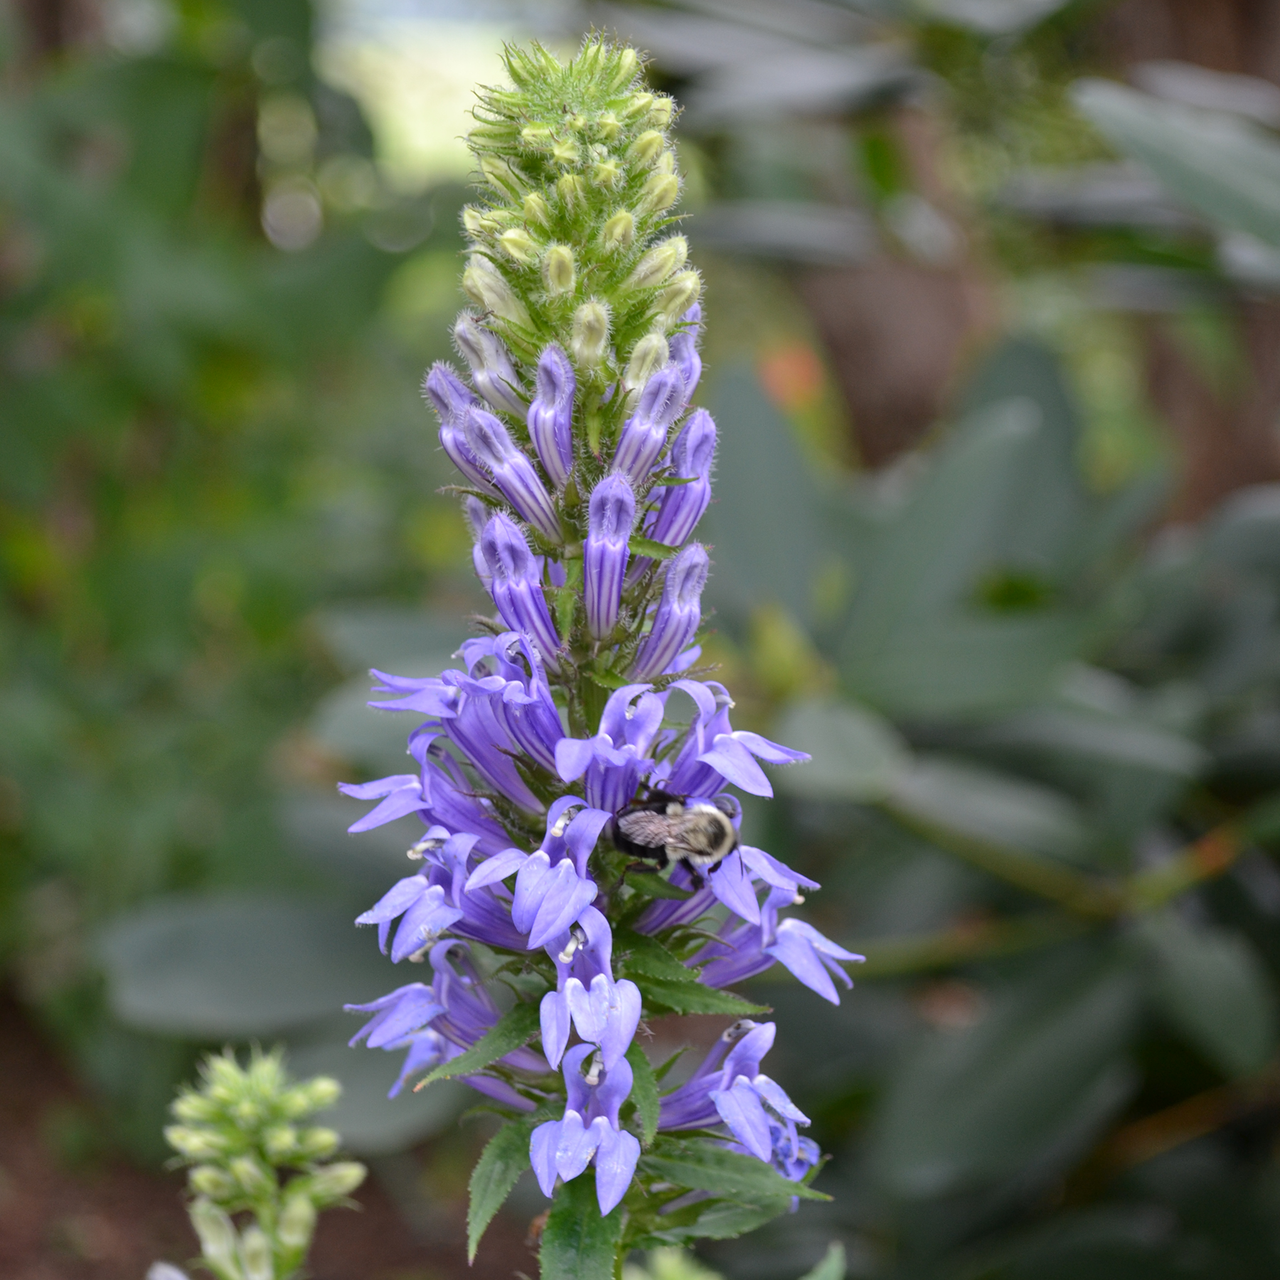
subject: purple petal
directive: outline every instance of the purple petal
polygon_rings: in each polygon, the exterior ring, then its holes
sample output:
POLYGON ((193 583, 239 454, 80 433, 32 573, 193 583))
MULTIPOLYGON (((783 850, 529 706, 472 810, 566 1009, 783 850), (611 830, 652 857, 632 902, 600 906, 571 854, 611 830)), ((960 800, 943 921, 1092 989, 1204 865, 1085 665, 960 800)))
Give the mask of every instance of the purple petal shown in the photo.
POLYGON ((733 732, 732 737, 746 747, 757 757, 773 764, 788 764, 808 761, 812 757, 807 753, 787 748, 750 731, 741 730, 733 732))
POLYGON ((699 755, 697 759, 715 769, 729 782, 752 794, 769 797, 773 795, 771 784, 748 748, 728 734, 721 734, 715 738, 712 749, 699 755))
POLYGON ((739 1077, 730 1089, 710 1091, 709 1096, 713 1101, 720 1116, 738 1139, 752 1154, 764 1161, 770 1161, 772 1156, 772 1141, 768 1117, 757 1094, 745 1078, 739 1077))
POLYGON ((561 1121, 548 1121, 536 1127, 531 1136, 530 1147, 530 1162, 541 1190, 546 1197, 551 1198, 554 1191, 557 1174, 555 1156, 560 1135, 561 1121))
POLYGON ((778 928, 778 934, 796 934, 806 939, 815 950, 834 959, 853 962, 861 962, 865 960, 864 956, 848 951, 824 936, 813 926, 802 920, 790 918, 781 922, 778 928))
POLYGON ((543 997, 540 1007, 541 1038, 544 1055, 553 1068, 559 1067, 568 1039, 570 1028, 570 1009, 564 994, 560 992, 549 992, 543 997))
POLYGON ((572 862, 567 860, 553 868, 554 879, 548 887, 529 932, 528 949, 533 950, 544 946, 549 939, 568 929, 597 895, 597 887, 592 881, 579 878, 572 862))
POLYGON ((349 833, 356 834, 391 821, 426 807, 421 780, 417 775, 398 775, 365 784, 339 784, 339 789, 343 794, 359 799, 385 797, 380 804, 348 828, 349 833))
POLYGON ((737 850, 721 862, 709 876, 709 884, 717 899, 740 917, 752 924, 760 924, 760 910, 753 881, 746 869, 737 850))
POLYGON ((784 1090, 769 1077, 761 1074, 756 1076, 751 1085, 760 1097, 781 1116, 800 1124, 808 1125, 811 1121, 792 1102, 784 1090))
POLYGON ((440 1014, 446 1012, 445 1007, 436 1001, 430 988, 424 987, 419 991, 411 994, 386 1013, 375 1030, 369 1035, 367 1043, 370 1048, 380 1048, 401 1039, 425 1026, 440 1014))
POLYGON ((426 878, 419 873, 400 880, 371 908, 357 917, 355 923, 359 925, 376 924, 391 920, 405 911, 430 889, 426 878))
MULTIPOLYGON (((629 1132, 615 1130, 606 1124, 600 1134, 596 1159, 596 1181, 598 1202, 601 1214, 606 1215, 621 1201, 631 1182, 640 1153, 639 1140, 629 1132)), ((602 1119, 593 1123, 601 1124, 602 1119)))
POLYGON ((566 1182, 578 1176, 584 1171, 596 1149, 600 1135, 595 1125, 585 1127, 582 1118, 576 1111, 568 1109, 560 1125, 560 1134, 555 1153, 555 1169, 566 1182))
POLYGON ((611 1123, 616 1127, 620 1107, 630 1094, 634 1082, 632 1068, 625 1058, 620 1058, 612 1068, 607 1070, 604 1078, 596 1090, 596 1099, 599 1109, 603 1111, 611 1123))
POLYGON ((594 739, 583 739, 563 738, 556 744, 555 751, 557 773, 563 781, 573 781, 582 775, 590 765, 594 757, 595 747, 594 739))
POLYGON ((542 904, 551 872, 550 861, 546 853, 540 850, 526 858, 517 875, 514 896, 511 910, 513 923, 520 932, 527 933, 532 925, 542 904))
POLYGON ((470 893, 478 889, 503 880, 520 870, 529 856, 521 851, 513 848, 487 858, 469 876, 465 885, 465 892, 470 893))
POLYGON ((833 1004, 840 1004, 839 996, 825 966, 809 941, 793 931, 785 931, 780 927, 774 943, 764 948, 765 952, 773 956, 781 963, 802 983, 833 1004))
POLYGON ((793 893, 800 887, 815 890, 821 887, 818 883, 799 874, 765 851, 754 847, 743 845, 740 850, 744 863, 767 884, 793 893))
POLYGON ((638 1025, 642 1009, 642 996, 636 984, 626 979, 614 983, 604 1034, 599 1042, 604 1066, 612 1080, 625 1060, 623 1056, 633 1039, 638 1025))
POLYGON ((569 978, 565 984, 564 997, 576 1028, 582 1039, 598 1044, 604 1032, 609 1010, 610 980, 605 974, 598 974, 592 979, 589 989, 576 977, 569 978))

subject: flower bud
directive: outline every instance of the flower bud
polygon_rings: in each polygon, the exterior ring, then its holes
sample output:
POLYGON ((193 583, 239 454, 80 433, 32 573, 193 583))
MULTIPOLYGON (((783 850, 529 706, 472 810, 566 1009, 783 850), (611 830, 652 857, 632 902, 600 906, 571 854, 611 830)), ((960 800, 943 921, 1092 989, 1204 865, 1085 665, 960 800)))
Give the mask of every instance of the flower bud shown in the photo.
POLYGON ((274 1193, 277 1185, 275 1177, 254 1156, 244 1155, 235 1158, 229 1162, 229 1171, 243 1191, 251 1197, 262 1197, 274 1193))
POLYGON ((707 507, 711 494, 710 477, 716 442, 716 428, 711 415, 703 408, 693 412, 672 446, 671 461, 674 476, 691 482, 672 486, 665 490, 657 516, 648 534, 651 540, 678 547, 690 536, 707 507))
POLYGON ((558 140, 552 149, 552 158, 560 165, 567 166, 576 164, 580 158, 580 152, 577 142, 570 138, 558 140))
POLYGON ((164 1128, 165 1139, 180 1155, 188 1159, 199 1160, 209 1160, 224 1154, 228 1147, 228 1139, 215 1130, 175 1125, 164 1128))
POLYGON ((292 1125, 275 1125, 265 1131, 262 1138, 264 1147, 269 1158, 274 1162, 282 1162, 296 1154, 298 1145, 298 1132, 292 1125))
POLYGON ((639 212, 653 213, 661 212, 671 207, 677 200, 679 193, 679 182, 676 175, 658 172, 650 175, 642 187, 638 207, 639 212))
POLYGON ((613 141, 621 131, 621 126, 615 113, 611 111, 602 112, 597 118, 596 123, 597 131, 601 140, 607 143, 613 141))
POLYGON ((482 409, 473 406, 463 419, 463 429, 467 443, 480 462, 492 473, 494 482, 518 513, 551 541, 558 542, 563 538, 560 523, 551 499, 528 458, 512 440, 505 426, 498 418, 482 409))
POLYGON ((701 306, 696 303, 685 312, 680 321, 681 328, 669 338, 670 357, 680 370, 687 399, 691 399, 700 379, 702 364, 697 348, 701 325, 701 306))
POLYGON ((525 219, 546 227, 550 221, 550 209, 544 197, 540 193, 532 192, 525 196, 522 206, 522 212, 525 219))
POLYGON ((570 344, 572 356, 579 365, 592 366, 599 365, 606 355, 610 333, 610 319, 607 304, 598 299, 593 299, 579 306, 573 317, 570 344))
POLYGON ((648 130, 637 137, 628 149, 628 157, 639 164, 646 165, 652 164, 662 153, 666 145, 665 136, 658 130, 648 130))
POLYGON ((290 1249, 303 1250, 308 1246, 313 1236, 318 1215, 314 1205, 307 1194, 289 1195, 279 1218, 276 1233, 281 1243, 290 1249))
POLYGON ((627 474, 635 485, 642 482, 665 448, 669 429, 681 412, 685 401, 684 386, 678 370, 674 364, 668 363, 651 375, 639 395, 635 413, 624 423, 612 463, 612 469, 627 474))
POLYGON ((206 1197, 200 1196, 191 1204, 188 1211, 190 1219, 200 1241, 202 1253, 208 1260, 227 1268, 235 1267, 238 1241, 237 1234, 229 1216, 206 1197))
POLYGON ((553 295, 573 291, 576 276, 574 259, 572 250, 567 245, 557 244, 548 250, 543 262, 544 276, 549 290, 553 295))
POLYGON ((647 117, 647 122, 655 128, 664 129, 670 125, 674 115, 675 103, 674 99, 666 95, 655 95, 647 117))
POLYGON ((630 246, 634 238, 635 224, 633 215, 628 210, 622 210, 610 217, 601 228, 600 239, 606 250, 613 251, 630 246))
POLYGON ((633 289, 649 288, 659 285, 673 273, 683 267, 688 255, 688 242, 684 236, 672 236, 659 244, 645 254, 627 278, 626 287, 633 289))
POLYGON ((634 389, 647 383, 653 373, 667 363, 669 356, 668 341, 660 334, 652 333, 646 335, 638 341, 633 349, 626 371, 625 382, 628 389, 634 389))
POLYGON ((701 291, 701 279, 697 271, 692 269, 678 273, 668 286, 662 290, 657 299, 658 310, 669 324, 682 315, 697 301, 701 291))
POLYGON ((473 543, 472 559, 475 571, 485 589, 489 591, 490 577, 479 543, 485 525, 490 517, 491 513, 485 503, 473 495, 466 495, 463 500, 464 517, 471 532, 473 543))
POLYGON ((621 170, 618 162, 614 157, 596 162, 591 168, 591 180, 595 186, 611 189, 617 186, 621 178, 621 170))
POLYGON ((557 181, 556 187, 559 197, 566 209, 572 212, 578 212, 586 206, 587 198, 587 189, 581 177, 576 174, 566 174, 557 181))
POLYGON ((523 228, 512 228, 502 233, 498 240, 500 246, 509 256, 522 265, 526 265, 532 261, 537 251, 538 245, 523 228))
POLYGON ((529 319, 526 309, 502 275, 488 259, 476 253, 471 258, 462 276, 462 288, 478 305, 511 322, 523 327, 528 325, 529 319))
POLYGON ((636 507, 633 490, 625 477, 615 472, 596 485, 589 500, 589 531, 584 543, 584 600, 589 632, 598 640, 606 639, 617 625, 629 552, 628 543, 635 523, 636 507))
POLYGON ((500 119, 484 121, 476 124, 467 134, 468 143, 500 149, 510 147, 518 136, 515 122, 500 119))
POLYGON ((244 1229, 241 1238, 241 1261, 245 1280, 274 1280, 273 1252, 270 1240, 259 1226, 252 1225, 244 1229))
POLYGON ((536 379, 536 391, 526 419, 531 441, 547 474, 557 489, 562 489, 567 482, 572 463, 572 416, 576 382, 572 365, 558 345, 550 344, 540 355, 536 379))
POLYGON ((554 142, 554 135, 550 126, 544 123, 533 123, 524 127, 520 133, 521 140, 529 146, 541 149, 551 146, 554 142))
POLYGON ((336 1200, 348 1195, 360 1186, 366 1175, 366 1167, 357 1162, 345 1161, 324 1166, 311 1175, 307 1189, 314 1202, 321 1203, 336 1200))
MULTIPOLYGON (((470 483, 485 493, 497 494, 488 475, 466 441, 463 429, 463 418, 467 409, 480 403, 445 362, 437 362, 429 372, 423 384, 423 393, 436 410, 439 420, 439 437, 442 448, 455 466, 470 483)), ((286 1098, 298 1094, 295 1088, 286 1098)))
POLYGON ((648 92, 641 92, 633 95, 622 109, 621 114, 626 121, 633 121, 647 115, 651 110, 655 101, 655 96, 648 92))
POLYGON ((669 564, 665 577, 662 596, 655 612, 651 630, 642 644, 633 669, 633 677, 641 680, 650 679, 665 672, 677 658, 696 632, 701 620, 700 599, 709 571, 709 559, 702 545, 694 542, 680 552, 669 564))
POLYGON ((635 50, 628 46, 619 50, 613 65, 607 86, 608 92, 615 93, 620 91, 631 83, 639 70, 639 59, 635 50))
POLYGON ((290 1096, 299 1096, 306 1104, 304 1112, 291 1114, 307 1114, 332 1107, 341 1096, 342 1086, 337 1080, 326 1076, 317 1076, 295 1087, 289 1091, 290 1096))
POLYGON ((486 220, 480 209, 469 205, 462 208, 461 219, 464 230, 468 236, 475 240, 482 238, 487 228, 485 224, 486 220))
POLYGON ((340 1144, 340 1138, 337 1132, 330 1128, 318 1126, 304 1130, 299 1136, 298 1142, 301 1156, 309 1160, 317 1160, 326 1158, 336 1152, 340 1144))
POLYGON ((527 181, 506 161, 494 155, 484 155, 480 161, 480 169, 485 179, 493 186, 512 199, 520 201, 527 188, 527 181))
POLYGON ((674 174, 676 170, 675 157, 674 152, 667 150, 662 153, 654 164, 654 168, 656 172, 664 174, 674 174))
POLYGON ((499 511, 490 519, 481 537, 481 549, 491 576, 490 593, 504 622, 513 630, 522 631, 531 637, 551 671, 558 669, 557 654, 561 645, 544 598, 537 566, 522 533, 508 517, 499 511))
POLYGON ((464 312, 455 323, 453 334, 457 348, 470 367, 473 383, 480 394, 493 408, 505 411, 522 418, 526 409, 519 394, 520 384, 509 353, 500 339, 477 322, 474 316, 464 312))
POLYGON ((217 1120, 220 1116, 220 1108, 213 1100, 192 1090, 185 1090, 174 1102, 171 1107, 173 1114, 180 1120, 187 1122, 208 1122, 217 1120))
POLYGON ((224 1170, 214 1165, 203 1164, 196 1166, 188 1172, 188 1185, 195 1191, 214 1200, 229 1200, 238 1195, 239 1188, 234 1178, 224 1170))

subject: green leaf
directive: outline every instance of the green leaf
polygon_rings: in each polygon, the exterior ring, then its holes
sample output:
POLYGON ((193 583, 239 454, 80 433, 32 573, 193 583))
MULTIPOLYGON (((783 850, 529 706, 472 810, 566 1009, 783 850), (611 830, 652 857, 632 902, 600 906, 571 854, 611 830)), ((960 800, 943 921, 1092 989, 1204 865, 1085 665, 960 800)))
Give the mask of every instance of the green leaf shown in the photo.
POLYGON ((655 480, 652 487, 675 487, 689 484, 694 482, 699 477, 693 476, 665 476, 655 480))
POLYGON ((541 1280, 608 1280, 615 1275, 616 1254, 621 1241, 624 1222, 624 1209, 620 1204, 607 1217, 601 1218, 598 1206, 594 1177, 582 1175, 558 1188, 543 1232, 539 1259, 541 1280))
POLYGON ((1215 223, 1248 234, 1280 247, 1280 146, 1272 135, 1232 113, 1205 110, 1159 99, 1110 81, 1085 78, 1073 87, 1075 105, 1116 147, 1147 165, 1173 196, 1215 223))
POLYGON ((1173 910, 1142 918, 1139 932, 1155 963, 1154 994, 1165 1015, 1229 1076, 1249 1074, 1262 1068, 1275 1050, 1277 1041, 1276 1010, 1265 973, 1255 953, 1243 938, 1224 929, 1204 924, 1192 924, 1173 910))
POLYGON ((784 1178, 770 1165, 751 1156, 727 1150, 709 1141, 662 1137, 649 1155, 642 1155, 639 1165, 644 1177, 664 1181, 693 1190, 703 1190, 749 1204, 772 1201, 793 1196, 813 1200, 830 1200, 827 1196, 802 1183, 792 1182, 784 1178))
POLYGON ((468 1226, 468 1262, 474 1262, 479 1242, 485 1230, 510 1193, 520 1176, 529 1166, 529 1140, 535 1122, 531 1117, 505 1123, 486 1145, 471 1175, 469 1189, 468 1226))
POLYGON ((778 739, 813 756, 804 766, 778 772, 779 787, 789 794, 809 799, 840 799, 862 801, 883 798, 895 777, 909 762, 909 749, 894 727, 877 714, 851 703, 815 698, 791 705, 778 727, 778 739))
POLYGON ((720 991, 699 983, 674 982, 657 978, 646 978, 641 987, 646 1010, 655 1005, 666 1010, 683 1014, 721 1014, 742 1017, 768 1012, 766 1007, 750 1003, 726 991, 720 991))
POLYGON ((1078 1155, 1129 1096, 1134 1078, 1124 1056, 1137 1021, 1137 973, 1118 955, 1077 948, 1046 961, 993 998, 993 1008, 967 1029, 927 1035, 894 1073, 873 1132, 870 1160, 875 1177, 891 1194, 909 1199, 940 1196, 991 1184, 1034 1162, 1061 1166, 1078 1155))
POLYGON ((622 970, 629 975, 637 975, 683 983, 697 983, 697 973, 683 964, 672 952, 657 939, 625 928, 619 928, 614 931, 614 953, 622 970))
POLYGON ((457 1057, 436 1067, 421 1080, 415 1088, 420 1089, 437 1080, 473 1074, 527 1043, 539 1031, 539 1010, 537 1005, 520 1003, 507 1012, 476 1044, 457 1057))
POLYGON ((800 1280, 845 1280, 846 1270, 846 1259, 844 1247, 838 1242, 833 1242, 822 1260, 800 1280))
POLYGON ((698 1239, 732 1239, 752 1231, 791 1210, 790 1197, 770 1200, 765 1203, 746 1205, 723 1200, 715 1200, 697 1205, 687 1217, 678 1211, 662 1217, 659 1222, 673 1224, 649 1231, 638 1243, 641 1248, 659 1244, 682 1244, 698 1239))
POLYGON ((608 671, 601 671, 589 668, 585 672, 586 677, 599 687, 612 691, 623 687, 630 682, 629 677, 608 671))
POLYGON ((653 1069, 640 1044, 633 1042, 627 1051, 626 1057, 633 1070, 633 1085, 630 1097, 634 1104, 642 1126, 641 1141, 644 1148, 651 1146, 656 1136, 660 1106, 657 1082, 653 1069))
POLYGON ((672 900, 683 900, 692 896, 691 892, 679 888, 661 876, 655 868, 652 872, 644 871, 628 871, 627 876, 627 885, 638 894, 647 898, 658 898, 672 900))
POLYGON ((629 539, 628 547, 631 554, 659 560, 666 560, 674 557, 678 553, 679 547, 674 547, 639 536, 634 535, 629 539))

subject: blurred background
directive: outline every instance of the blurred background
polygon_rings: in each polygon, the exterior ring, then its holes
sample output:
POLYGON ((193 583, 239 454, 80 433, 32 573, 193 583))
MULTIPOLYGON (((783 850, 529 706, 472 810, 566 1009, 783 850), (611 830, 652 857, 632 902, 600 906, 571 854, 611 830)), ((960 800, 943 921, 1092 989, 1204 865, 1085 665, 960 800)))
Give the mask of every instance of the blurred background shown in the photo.
MULTIPOLYGON (((679 99, 687 233, 706 279, 705 403, 720 423, 710 645, 743 724, 815 753, 815 763, 777 776, 781 802, 748 808, 756 841, 825 884, 804 908, 826 933, 869 958, 839 1009, 789 982, 757 981, 781 1028, 769 1069, 813 1119, 831 1197, 749 1238, 706 1245, 705 1263, 735 1280, 789 1280, 842 1239, 852 1275, 907 1280, 1244 1279, 1280 1274, 1276 1005, 1280 961, 1280 2, 1270 0, 715 0, 649 5, 545 0, 5 0, 0 5, 0 1139, 0 1271, 16 1280, 120 1280, 194 1253, 159 1132, 172 1090, 207 1046, 287 1043, 294 1072, 331 1072, 347 1089, 333 1122, 374 1171, 362 1212, 324 1223, 313 1260, 317 1277, 416 1280, 462 1276, 466 1176, 489 1130, 468 1120, 465 1087, 386 1102, 398 1058, 344 1048, 354 1026, 334 1010, 405 980, 349 922, 402 870, 407 824, 348 839, 354 808, 333 787, 398 768, 405 727, 363 708, 369 666, 420 676, 442 669, 483 601, 418 378, 450 350, 472 85, 496 79, 502 41, 538 38, 567 51, 593 26, 647 49, 654 81, 679 99)), ((476 1275, 534 1269, 524 1235, 544 1203, 530 1181, 490 1230, 476 1275)))

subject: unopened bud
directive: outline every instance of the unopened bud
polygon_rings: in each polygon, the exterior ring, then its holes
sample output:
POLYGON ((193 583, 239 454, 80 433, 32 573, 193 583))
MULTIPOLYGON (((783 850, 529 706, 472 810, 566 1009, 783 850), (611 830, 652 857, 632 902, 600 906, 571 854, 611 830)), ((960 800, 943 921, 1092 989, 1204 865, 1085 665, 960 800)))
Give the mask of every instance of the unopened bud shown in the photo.
POLYGON ((474 239, 480 239, 486 229, 484 225, 485 220, 481 210, 473 206, 465 206, 462 211, 461 216, 463 227, 468 236, 474 239))
POLYGON ((245 1228, 241 1238, 241 1256, 243 1272, 246 1280, 274 1280, 274 1271, 272 1247, 269 1239, 259 1226, 253 1225, 245 1228))
POLYGON ((648 165, 653 163, 663 153, 666 143, 665 136, 658 130, 649 130, 640 134, 632 143, 628 150, 628 157, 641 164, 648 165))
POLYGON ((221 1155, 226 1151, 228 1144, 226 1138, 216 1131, 177 1125, 165 1127, 164 1134, 167 1142, 184 1158, 196 1160, 208 1160, 221 1155))
POLYGON ((178 1119, 188 1122, 209 1122, 219 1118, 220 1108, 213 1100, 193 1091, 184 1091, 172 1104, 171 1110, 178 1119))
POLYGON ((294 1119, 333 1106, 341 1095, 341 1085, 331 1077, 317 1076, 288 1090, 281 1098, 281 1110, 288 1116, 294 1119))
POLYGON ((507 161, 492 155, 484 155, 480 161, 481 172, 487 181, 513 199, 521 199, 526 189, 526 183, 507 161))
POLYGON ((226 1200, 238 1195, 239 1188, 235 1180, 224 1170, 213 1165, 197 1165, 189 1171, 188 1178, 189 1186, 198 1193, 216 1200, 226 1200))
POLYGON ((576 278, 575 265, 572 250, 566 245, 556 244, 549 249, 544 260, 544 274, 548 289, 555 294, 565 293, 573 290, 576 278))
POLYGON ((601 139, 606 142, 614 140, 621 131, 621 126, 615 114, 611 111, 605 111, 597 118, 596 125, 598 133, 601 139))
POLYGON ((307 1186, 307 1191, 314 1201, 323 1202, 336 1200, 348 1195, 362 1184, 366 1175, 366 1168, 358 1162, 343 1161, 325 1166, 312 1175, 307 1186))
POLYGON ((581 156, 577 142, 570 137, 557 142, 552 150, 552 158, 559 164, 566 166, 576 164, 581 156))
POLYGON ((634 237, 635 224, 633 215, 629 211, 623 210, 609 217, 601 229, 601 240, 605 248, 612 251, 630 246, 634 237))
POLYGON ((581 177, 575 174, 566 174, 557 181, 557 191, 561 200, 567 209, 571 211, 576 211, 584 207, 587 199, 587 190, 581 177))
POLYGON ((533 260, 537 250, 537 245, 525 230, 521 228, 513 228, 502 233, 499 239, 499 244, 506 253, 520 264, 526 265, 533 260))
POLYGON ((313 1203, 306 1194, 289 1196, 279 1218, 277 1228, 277 1237, 287 1248, 302 1250, 309 1244, 314 1233, 317 1217, 317 1213, 313 1203))
POLYGON ((593 299, 579 306, 574 315, 571 330, 570 349, 575 361, 580 365, 593 366, 599 364, 604 358, 607 348, 610 330, 610 319, 607 304, 597 299, 593 299))
POLYGON ((658 308, 667 323, 674 323, 697 301, 701 290, 701 279, 696 270, 688 270, 679 273, 658 296, 658 308))
POLYGON ((674 174, 676 169, 674 152, 670 150, 666 150, 659 157, 653 166, 656 173, 674 174))
POLYGON ((553 145, 554 141, 554 135, 550 126, 544 123, 535 123, 525 126, 520 132, 520 137, 523 142, 532 147, 543 148, 553 145))
POLYGON ((256 1197, 264 1196, 274 1193, 277 1185, 274 1175, 252 1156, 245 1155, 237 1157, 229 1162, 229 1171, 246 1194, 256 1197))
POLYGON ((485 309, 517 325, 526 326, 529 322, 528 314, 523 304, 502 275, 487 258, 477 254, 471 257, 462 278, 463 289, 476 303, 485 309))
POLYGON ((641 212, 661 212, 671 207, 677 200, 679 193, 679 180, 674 174, 662 173, 654 173, 647 179, 642 188, 638 207, 641 212))
POLYGON ((340 1144, 340 1137, 333 1129, 322 1127, 314 1127, 302 1131, 298 1139, 299 1156, 312 1160, 325 1158, 336 1152, 340 1144))
POLYGON ((276 1162, 283 1161, 296 1152, 298 1138, 297 1130, 290 1125, 274 1125, 263 1133, 263 1144, 269 1158, 276 1162))
POLYGON ((467 139, 469 144, 501 148, 509 146, 514 142, 517 135, 516 126, 512 121, 500 120, 484 121, 476 125, 468 132, 467 139))
POLYGON ((612 69, 612 73, 608 87, 611 92, 618 92, 631 83, 639 69, 639 59, 635 50, 629 46, 621 49, 618 53, 612 69))
POLYGON ((526 220, 545 226, 549 224, 550 218, 550 209, 544 197, 540 193, 532 192, 524 197, 522 211, 526 220))
POLYGON ((200 1241, 202 1254, 210 1261, 229 1268, 234 1266, 238 1241, 237 1234, 229 1216, 206 1197, 200 1196, 189 1207, 190 1219, 200 1241))
POLYGON ((629 361, 625 377, 628 388, 636 388, 644 385, 653 373, 666 364, 669 358, 668 342, 661 334, 651 333, 643 337, 636 343, 629 361))
POLYGON ((634 94, 622 109, 622 117, 630 122, 647 115, 654 105, 655 97, 652 93, 645 92, 634 94))
POLYGON ((609 189, 616 187, 621 177, 621 171, 618 161, 613 157, 594 163, 591 172, 591 180, 594 185, 609 189))
POLYGON ((662 283, 674 272, 679 270, 687 260, 688 244, 684 236, 673 236, 662 242, 643 256, 626 281, 627 287, 635 289, 653 287, 662 283))
POLYGON ((673 119, 675 104, 674 99, 666 95, 655 95, 654 101, 651 107, 647 118, 647 122, 659 129, 668 127, 673 119))

